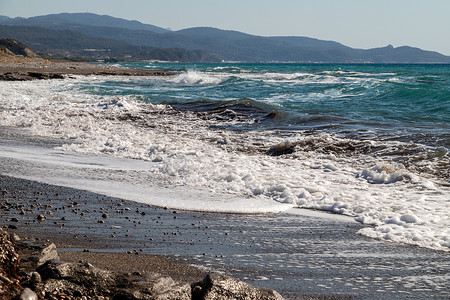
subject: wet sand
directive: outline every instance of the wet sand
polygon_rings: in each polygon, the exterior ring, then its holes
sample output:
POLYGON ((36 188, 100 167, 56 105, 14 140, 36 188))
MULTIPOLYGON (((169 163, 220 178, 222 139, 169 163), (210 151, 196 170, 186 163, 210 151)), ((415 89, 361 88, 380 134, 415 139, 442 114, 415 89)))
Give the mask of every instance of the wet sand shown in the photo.
POLYGON ((355 234, 362 225, 348 220, 312 214, 296 215, 287 214, 269 215, 234 215, 187 212, 159 208, 79 190, 43 184, 26 180, 1 176, 2 203, 1 226, 5 228, 11 225, 18 228, 9 230, 24 238, 52 240, 57 246, 62 258, 69 261, 90 262, 98 266, 115 270, 161 272, 181 281, 191 282, 203 277, 210 270, 222 272, 251 284, 277 290, 286 297, 299 298, 303 295, 363 299, 397 299, 408 298, 423 299, 428 298, 445 299, 448 295, 449 254, 430 250, 375 241, 355 234), (43 221, 36 220, 40 213, 47 218, 43 221), (19 222, 11 222, 14 217, 19 222))

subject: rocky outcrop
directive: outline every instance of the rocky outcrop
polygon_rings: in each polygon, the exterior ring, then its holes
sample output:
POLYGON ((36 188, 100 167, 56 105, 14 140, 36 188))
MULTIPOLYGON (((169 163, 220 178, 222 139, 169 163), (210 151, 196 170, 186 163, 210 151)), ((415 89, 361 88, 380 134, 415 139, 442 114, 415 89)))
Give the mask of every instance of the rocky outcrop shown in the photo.
POLYGON ((192 293, 192 299, 201 299, 205 300, 222 299, 241 299, 256 300, 263 299, 278 300, 283 299, 280 294, 273 290, 253 287, 243 282, 221 274, 214 273, 212 274, 208 274, 201 282, 191 285, 193 286, 192 293))
POLYGON ((28 300, 41 299, 128 299, 132 300, 169 299, 251 299, 270 299, 277 300, 283 298, 276 291, 253 287, 241 281, 219 274, 209 274, 200 282, 191 284, 176 282, 170 277, 155 273, 144 273, 140 272, 122 273, 100 269, 89 263, 72 263, 60 261, 54 244, 48 242, 30 241, 20 241, 17 236, 15 240, 6 231, 0 230, 0 294, 7 299, 24 299, 28 300), (19 252, 24 264, 19 264, 19 252))
POLYGON ((0 74, 0 81, 26 81, 33 80, 54 79, 63 79, 67 77, 63 75, 56 73, 33 72, 27 72, 23 73, 17 72, 7 72, 3 74, 0 74))
POLYGON ((0 39, 0 51, 8 55, 19 55, 27 57, 38 57, 38 55, 29 48, 16 40, 12 39, 0 39))

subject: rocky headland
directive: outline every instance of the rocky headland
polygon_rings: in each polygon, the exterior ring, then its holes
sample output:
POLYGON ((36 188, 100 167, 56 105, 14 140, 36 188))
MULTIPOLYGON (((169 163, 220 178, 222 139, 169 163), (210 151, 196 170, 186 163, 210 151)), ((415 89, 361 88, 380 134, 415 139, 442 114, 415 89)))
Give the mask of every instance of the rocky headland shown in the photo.
POLYGON ((82 62, 56 61, 50 61, 39 57, 15 55, 0 51, 0 80, 11 81, 21 81, 45 79, 62 79, 70 77, 72 75, 96 75, 135 76, 166 76, 173 75, 173 72, 162 70, 154 70, 138 69, 124 68, 108 65, 93 64, 82 62))

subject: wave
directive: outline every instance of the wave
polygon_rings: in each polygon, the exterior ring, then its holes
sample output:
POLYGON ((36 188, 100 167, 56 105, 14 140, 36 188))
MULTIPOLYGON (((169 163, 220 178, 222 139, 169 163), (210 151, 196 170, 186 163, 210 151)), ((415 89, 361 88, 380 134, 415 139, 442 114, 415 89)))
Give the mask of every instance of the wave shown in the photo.
MULTIPOLYGON (((277 128, 277 123, 288 127, 289 110, 251 98, 239 97, 222 101, 212 100, 191 101, 187 103, 167 100, 170 105, 157 105, 136 101, 137 90, 130 89, 129 97, 117 97, 114 92, 98 94, 79 88, 80 84, 92 84, 92 77, 58 82, 0 82, 0 125, 16 127, 28 133, 61 140, 63 145, 60 150, 143 160, 152 164, 141 173, 127 173, 122 179, 130 184, 153 185, 169 190, 174 187, 210 192, 214 197, 197 198, 197 208, 204 210, 214 205, 213 200, 229 194, 253 204, 261 199, 290 206, 323 210, 355 217, 360 222, 371 226, 359 232, 367 236, 448 251, 450 247, 448 216, 450 187, 438 183, 437 178, 427 173, 416 172, 406 161, 400 164, 395 160, 404 157, 410 161, 414 153, 410 149, 416 145, 396 139, 380 139, 379 130, 368 133, 364 141, 356 131, 351 139, 347 134, 311 129, 291 130, 277 128), (237 130, 221 125, 241 121, 256 130, 237 130), (261 123, 271 127, 258 127, 261 123)), ((205 72, 188 71, 167 79, 169 84, 186 85, 192 91, 189 99, 197 96, 201 88, 189 87, 208 84, 219 85, 231 78, 222 74, 211 75, 205 72)), ((306 124, 349 122, 335 117, 319 104, 321 109, 311 116, 305 115, 306 124)), ((445 163, 445 153, 423 162, 433 169, 433 158, 438 163, 445 163)), ((229 210, 246 212, 248 208, 244 205, 229 210)), ((221 88, 214 86, 211 90, 215 93, 221 88)), ((247 93, 253 92, 246 87, 241 90, 247 93)), ((153 197, 144 198, 150 205, 153 197)), ((224 203, 224 207, 231 207, 233 203, 224 203)), ((174 203, 175 206, 183 207, 183 203, 174 203)), ((417 146, 418 155, 424 152, 417 146)), ((175 91, 168 89, 168 94, 172 95, 175 91)))
POLYGON ((221 83, 223 79, 219 77, 211 74, 212 73, 207 73, 194 70, 189 70, 185 72, 183 72, 168 79, 169 81, 174 83, 188 85, 216 85, 221 83))

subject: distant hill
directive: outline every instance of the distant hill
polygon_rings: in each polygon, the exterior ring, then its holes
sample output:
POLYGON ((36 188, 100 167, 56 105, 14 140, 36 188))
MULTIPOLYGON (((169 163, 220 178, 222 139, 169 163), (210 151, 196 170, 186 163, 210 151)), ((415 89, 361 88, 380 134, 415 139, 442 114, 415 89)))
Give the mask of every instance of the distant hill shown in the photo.
MULTIPOLYGON (((175 31, 170 31, 159 27, 107 16, 85 13, 69 14, 65 13, 29 18, 14 18, 0 17, 0 24, 21 26, 46 28, 50 30, 58 29, 61 33, 58 40, 71 40, 72 47, 70 51, 76 51, 76 47, 82 47, 73 39, 75 32, 82 34, 82 39, 87 43, 87 37, 94 38, 104 44, 103 48, 113 49, 118 46, 117 52, 124 56, 126 52, 133 52, 133 57, 138 58, 135 52, 140 49, 141 53, 161 53, 160 49, 178 49, 166 52, 168 58, 176 53, 180 56, 205 62, 218 60, 252 62, 303 62, 344 63, 450 63, 450 57, 439 53, 406 46, 396 48, 389 46, 366 50, 362 49, 355 49, 333 41, 325 41, 307 37, 288 36, 284 37, 267 37, 251 35, 240 32, 206 27, 191 28, 175 31), (137 49, 132 50, 121 49, 132 46, 137 49), (62 37, 66 34, 67 38, 62 37)), ((29 45, 43 48, 45 43, 47 49, 53 49, 49 39, 44 43, 36 38, 29 45)), ((78 55, 84 54, 78 48, 78 55)), ((97 44, 93 40, 87 44, 97 44)), ((99 44, 91 48, 100 48, 99 44)), ((59 49, 65 48, 60 44, 59 49)), ((22 40, 13 36, 11 38, 22 40)))
MULTIPOLYGON (((168 32, 168 30, 152 25, 144 24, 138 21, 131 21, 119 18, 117 18, 105 15, 100 15, 89 13, 63 13, 59 14, 52 14, 43 16, 39 16, 27 18, 15 18, 13 19, 6 17, 10 20, 4 20, 3 24, 14 25, 34 26, 45 27, 55 29, 60 26, 64 26, 68 24, 79 25, 83 25, 105 27, 121 28, 133 30, 145 30, 159 33, 168 32)), ((0 22, 2 22, 1 16, 0 18, 0 22)))
POLYGON ((9 21, 11 18, 10 18, 6 16, 0 16, 0 21, 1 23, 9 21))
POLYGON ((40 27, 24 26, 14 26, 0 25, 0 38, 12 39, 16 39, 27 45, 35 51, 58 57, 77 57, 93 59, 144 60, 178 61, 183 62, 209 62, 218 61, 216 58, 203 51, 194 51, 182 49, 159 49, 154 47, 140 46, 135 46, 118 40, 92 37, 76 31, 68 30, 54 30, 40 27))

